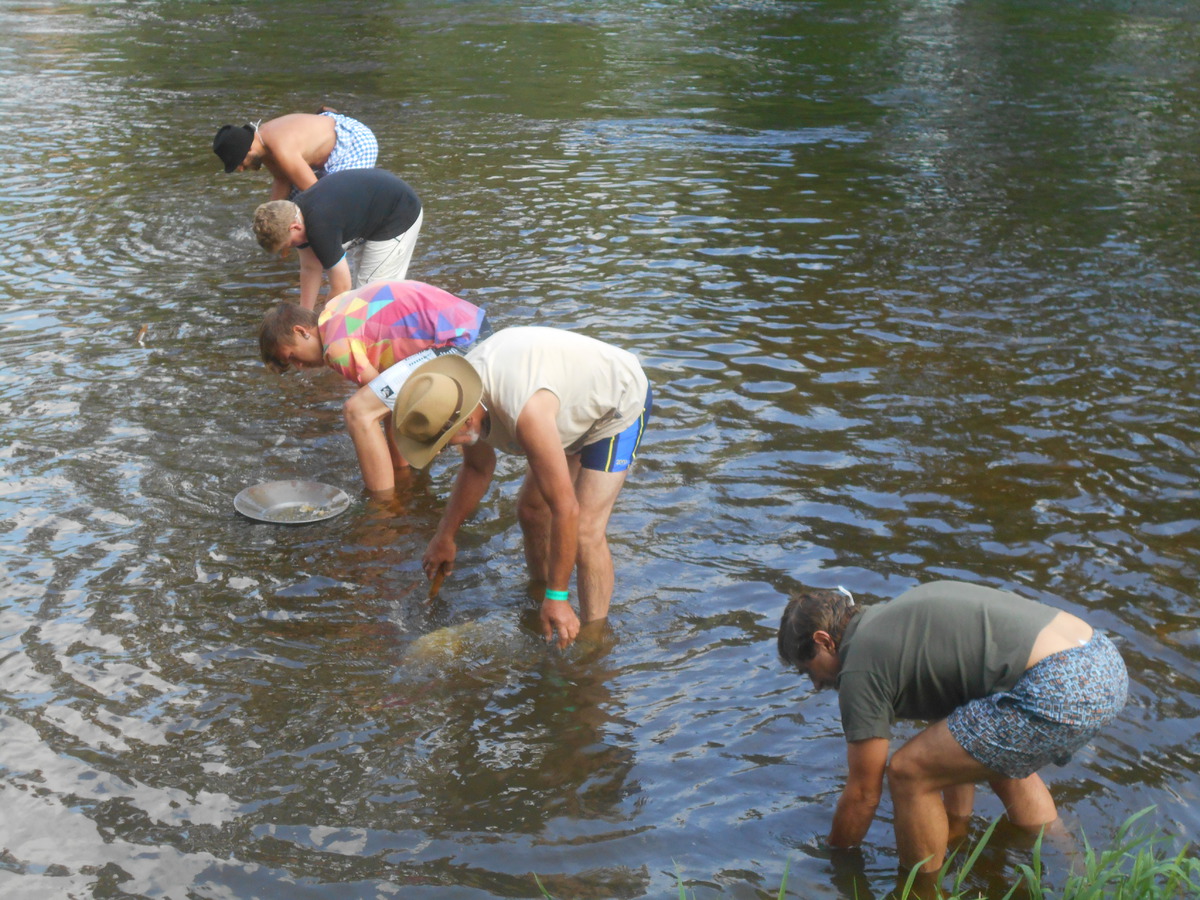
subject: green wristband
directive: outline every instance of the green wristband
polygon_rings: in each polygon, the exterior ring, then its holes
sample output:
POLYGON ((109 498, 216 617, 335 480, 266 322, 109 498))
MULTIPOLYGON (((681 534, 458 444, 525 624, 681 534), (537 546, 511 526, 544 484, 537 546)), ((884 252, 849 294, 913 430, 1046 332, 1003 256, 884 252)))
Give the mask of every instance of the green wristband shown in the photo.
POLYGON ((567 602, 569 599, 569 590, 557 590, 547 589, 545 592, 545 599, 552 601, 567 602))

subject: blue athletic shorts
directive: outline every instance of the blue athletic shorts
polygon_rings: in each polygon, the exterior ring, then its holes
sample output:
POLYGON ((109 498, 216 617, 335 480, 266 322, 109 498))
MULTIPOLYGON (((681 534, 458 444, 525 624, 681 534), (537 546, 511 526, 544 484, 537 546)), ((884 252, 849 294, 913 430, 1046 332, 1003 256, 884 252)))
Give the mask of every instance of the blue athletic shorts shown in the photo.
POLYGON ((652 408, 652 390, 648 387, 644 408, 637 421, 617 435, 585 446, 580 452, 580 458, 583 468, 606 472, 620 472, 628 469, 634 460, 642 439, 644 429, 652 408))
POLYGON ((1128 686, 1127 670, 1117 650, 1105 635, 1096 630, 1087 644, 1052 654, 1026 671, 1011 690, 971 701, 952 712, 946 723, 955 740, 979 763, 1010 778, 1026 778, 1050 762, 1062 765, 1118 714, 1125 704, 1128 686))

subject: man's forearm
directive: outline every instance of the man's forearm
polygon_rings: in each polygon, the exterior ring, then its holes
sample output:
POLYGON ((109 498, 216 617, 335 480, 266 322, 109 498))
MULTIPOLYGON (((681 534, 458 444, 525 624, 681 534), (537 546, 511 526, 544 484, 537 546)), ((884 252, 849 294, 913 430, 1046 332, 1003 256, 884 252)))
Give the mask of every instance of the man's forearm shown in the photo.
POLYGON ((846 785, 838 802, 828 840, 831 847, 846 848, 857 846, 866 836, 882 794, 889 749, 889 739, 879 737, 847 742, 848 775, 846 785))
POLYGON ((878 805, 878 796, 871 798, 853 790, 848 786, 839 799, 828 839, 829 846, 836 848, 848 848, 858 846, 866 836, 878 805))
POLYGON ((285 147, 275 149, 272 162, 268 165, 277 181, 283 183, 283 199, 289 195, 293 186, 300 192, 306 190, 317 182, 317 178, 312 168, 306 163, 301 155, 285 147))
POLYGON ((332 298, 353 289, 353 279, 347 259, 343 257, 337 264, 328 271, 330 287, 329 297, 332 298))
POLYGON ((302 256, 300 272, 300 305, 307 309, 313 309, 321 287, 323 271, 318 262, 315 266, 307 263, 302 256))
POLYGON ((576 560, 578 544, 578 507, 574 504, 571 508, 551 511, 550 530, 550 541, 547 578, 547 587, 554 589, 567 589, 576 560))
POLYGON ((392 490, 395 486, 395 472, 387 438, 377 420, 347 418, 349 432, 352 438, 366 489, 375 492, 392 490))

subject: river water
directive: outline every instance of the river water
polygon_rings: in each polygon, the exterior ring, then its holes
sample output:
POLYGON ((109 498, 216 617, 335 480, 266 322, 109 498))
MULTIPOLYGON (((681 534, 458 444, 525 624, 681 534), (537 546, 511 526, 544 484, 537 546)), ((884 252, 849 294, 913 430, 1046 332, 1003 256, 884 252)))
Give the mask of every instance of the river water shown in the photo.
MULTIPOLYGON (((542 897, 587 898, 676 896, 678 878, 696 898, 775 896, 787 865, 789 897, 881 897, 893 884, 897 861, 886 799, 861 854, 832 855, 821 845, 845 771, 836 702, 778 664, 773 632, 791 587, 844 585, 869 602, 943 576, 1014 589, 1082 615, 1114 636, 1132 672, 1131 701, 1118 722, 1049 779, 1069 831, 1103 845, 1133 812, 1182 841, 1198 837, 1200 426, 1197 421, 1200 18, 1192 2, 861 0, 213 2, 13 2, 0 5, 3 133, 0 137, 0 414, 0 894, 6 897, 343 898, 542 897), (218 128, 327 104, 369 123, 381 141, 380 162, 418 188, 427 214, 410 274, 485 305, 496 326, 531 323, 578 329, 638 353, 656 388, 655 417, 610 527, 618 577, 609 641, 556 652, 532 631, 513 501, 521 469, 510 460, 461 540, 458 570, 431 605, 417 564, 454 477, 448 458, 383 501, 363 495, 339 409, 350 388, 330 372, 274 377, 257 362, 255 330, 266 308, 297 293, 296 263, 263 256, 248 229, 267 177, 223 174, 208 146, 218 128), (250 483, 309 477, 345 488, 354 500, 341 517, 301 528, 255 524, 234 512, 232 497, 250 483)), ((1001 826, 969 884, 994 894, 1030 856, 1026 838, 1001 826)), ((973 834, 1001 812, 981 792, 973 834)), ((1058 880, 1070 850, 1050 848, 1058 880)))

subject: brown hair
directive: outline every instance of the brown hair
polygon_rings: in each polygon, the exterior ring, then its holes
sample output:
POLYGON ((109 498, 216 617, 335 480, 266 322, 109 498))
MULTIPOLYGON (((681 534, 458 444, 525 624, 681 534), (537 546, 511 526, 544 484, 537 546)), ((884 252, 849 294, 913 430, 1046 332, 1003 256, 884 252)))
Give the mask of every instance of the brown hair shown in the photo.
POLYGON ((288 362, 279 358, 279 352, 282 346, 291 346, 295 341, 293 327, 297 325, 316 330, 318 325, 318 314, 313 310, 305 308, 295 303, 285 301, 268 311, 260 327, 258 337, 261 357, 268 368, 278 374, 283 373, 289 366, 288 362))
POLYGON ((849 624, 862 610, 849 595, 838 590, 818 589, 805 589, 793 593, 782 615, 777 638, 779 656, 787 666, 794 668, 813 659, 816 653, 813 635, 816 631, 826 631, 839 646, 849 624))

